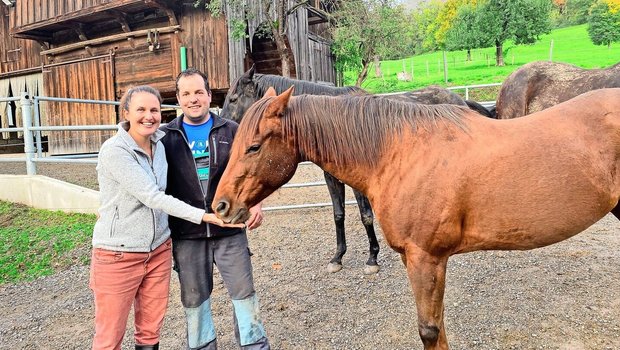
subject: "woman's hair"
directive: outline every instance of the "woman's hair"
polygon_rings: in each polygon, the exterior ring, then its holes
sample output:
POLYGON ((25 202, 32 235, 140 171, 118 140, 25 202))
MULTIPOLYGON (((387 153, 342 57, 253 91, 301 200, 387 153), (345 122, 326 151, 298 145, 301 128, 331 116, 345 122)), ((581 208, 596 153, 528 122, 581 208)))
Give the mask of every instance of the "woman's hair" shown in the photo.
POLYGON ((149 93, 153 95, 158 99, 160 104, 162 103, 162 99, 160 94, 158 90, 150 86, 146 85, 142 85, 134 87, 128 89, 121 98, 120 101, 119 112, 124 120, 124 111, 128 111, 130 103, 132 98, 135 93, 144 92, 149 93))

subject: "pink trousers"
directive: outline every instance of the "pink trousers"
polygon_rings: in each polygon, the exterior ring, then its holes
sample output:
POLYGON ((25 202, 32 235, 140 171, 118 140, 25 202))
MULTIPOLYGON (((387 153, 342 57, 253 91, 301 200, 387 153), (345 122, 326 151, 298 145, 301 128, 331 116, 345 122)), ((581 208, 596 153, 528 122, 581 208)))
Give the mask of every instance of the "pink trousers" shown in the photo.
POLYGON ((159 342, 160 332, 168 302, 172 258, 171 247, 170 239, 150 253, 134 253, 113 251, 97 248, 93 248, 89 284, 94 294, 95 314, 95 333, 92 350, 109 349, 120 350, 130 310, 133 303, 135 316, 135 331, 134 336, 136 344, 145 345, 152 345, 159 342))

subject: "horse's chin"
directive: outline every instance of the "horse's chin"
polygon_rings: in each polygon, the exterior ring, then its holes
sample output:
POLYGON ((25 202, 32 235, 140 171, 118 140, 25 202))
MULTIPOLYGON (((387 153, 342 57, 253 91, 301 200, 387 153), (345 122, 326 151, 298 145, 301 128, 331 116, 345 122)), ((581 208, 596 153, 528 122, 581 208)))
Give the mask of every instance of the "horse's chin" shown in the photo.
MULTIPOLYGON (((246 222, 250 217, 251 215, 248 209, 244 207, 240 207, 232 213, 229 217, 231 217, 230 221, 227 223, 234 224, 238 224, 246 222)), ((228 221, 224 219, 223 221, 228 221)))

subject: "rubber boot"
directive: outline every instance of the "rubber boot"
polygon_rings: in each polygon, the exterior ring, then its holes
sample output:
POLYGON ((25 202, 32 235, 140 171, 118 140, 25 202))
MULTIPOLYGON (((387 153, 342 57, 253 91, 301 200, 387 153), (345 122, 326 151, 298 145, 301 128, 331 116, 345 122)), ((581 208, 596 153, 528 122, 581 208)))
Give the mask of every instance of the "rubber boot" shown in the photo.
POLYGON ((136 344, 135 346, 135 350, 159 350, 159 343, 152 345, 140 345, 136 344))

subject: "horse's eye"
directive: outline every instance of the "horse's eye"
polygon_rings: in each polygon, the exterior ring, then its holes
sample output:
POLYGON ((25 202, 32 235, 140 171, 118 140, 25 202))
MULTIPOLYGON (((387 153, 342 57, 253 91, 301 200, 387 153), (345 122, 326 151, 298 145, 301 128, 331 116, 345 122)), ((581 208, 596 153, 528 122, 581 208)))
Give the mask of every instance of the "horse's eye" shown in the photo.
POLYGON ((259 145, 261 144, 256 144, 251 146, 246 150, 246 154, 253 153, 255 153, 259 151, 261 146, 259 145))
POLYGON ((229 102, 233 103, 236 102, 237 98, 238 100, 238 96, 239 95, 235 94, 231 96, 230 97, 229 102))

